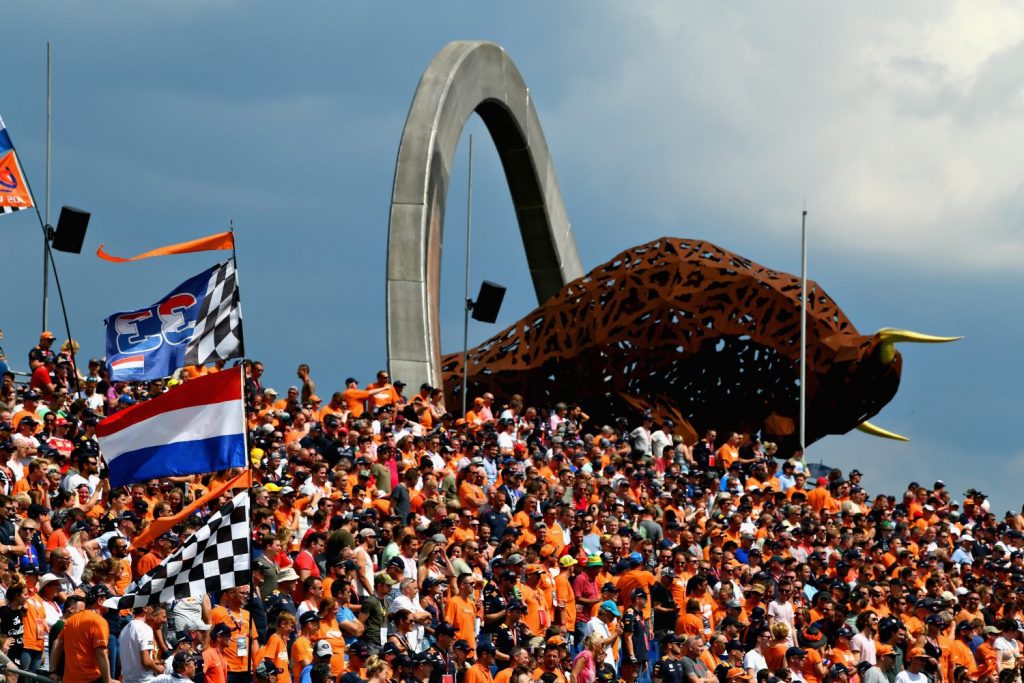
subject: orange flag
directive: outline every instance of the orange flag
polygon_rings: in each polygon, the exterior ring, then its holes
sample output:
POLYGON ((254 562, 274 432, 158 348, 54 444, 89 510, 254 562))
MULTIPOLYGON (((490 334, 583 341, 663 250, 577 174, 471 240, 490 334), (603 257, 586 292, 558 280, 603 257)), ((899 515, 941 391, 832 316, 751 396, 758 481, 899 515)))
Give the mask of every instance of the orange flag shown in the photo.
POLYGON ((143 532, 132 541, 134 547, 145 548, 157 538, 170 530, 177 524, 193 514, 197 510, 202 508, 210 501, 235 488, 247 488, 252 484, 251 473, 248 469, 220 487, 209 492, 191 504, 175 515, 155 519, 143 532))
POLYGON ((158 256, 188 253, 213 250, 230 250, 234 248, 233 233, 229 231, 189 241, 157 248, 130 258, 124 258, 110 255, 103 251, 104 244, 100 244, 96 255, 105 260, 117 263, 128 262, 158 256))

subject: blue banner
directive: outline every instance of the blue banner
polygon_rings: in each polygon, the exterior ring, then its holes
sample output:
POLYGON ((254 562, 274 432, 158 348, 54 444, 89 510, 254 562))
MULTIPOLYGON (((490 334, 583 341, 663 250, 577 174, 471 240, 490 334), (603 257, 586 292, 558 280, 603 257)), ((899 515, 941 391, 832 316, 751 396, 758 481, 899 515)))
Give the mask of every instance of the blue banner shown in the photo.
POLYGON ((144 309, 113 314, 106 319, 106 355, 112 381, 133 381, 159 379, 170 375, 183 366, 187 346, 192 337, 212 275, 224 264, 219 264, 184 282, 160 301, 144 309))

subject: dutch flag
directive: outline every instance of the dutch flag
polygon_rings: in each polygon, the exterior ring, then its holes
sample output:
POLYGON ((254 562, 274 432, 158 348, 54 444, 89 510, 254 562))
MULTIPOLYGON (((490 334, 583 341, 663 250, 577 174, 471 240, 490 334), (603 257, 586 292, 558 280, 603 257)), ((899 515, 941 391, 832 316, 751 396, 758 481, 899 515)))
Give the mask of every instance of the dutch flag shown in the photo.
POLYGON ((97 426, 96 433, 102 453, 109 470, 111 485, 116 487, 157 478, 211 472, 247 465, 245 441, 245 418, 242 386, 243 375, 240 367, 194 379, 152 400, 138 404, 108 417, 97 426))

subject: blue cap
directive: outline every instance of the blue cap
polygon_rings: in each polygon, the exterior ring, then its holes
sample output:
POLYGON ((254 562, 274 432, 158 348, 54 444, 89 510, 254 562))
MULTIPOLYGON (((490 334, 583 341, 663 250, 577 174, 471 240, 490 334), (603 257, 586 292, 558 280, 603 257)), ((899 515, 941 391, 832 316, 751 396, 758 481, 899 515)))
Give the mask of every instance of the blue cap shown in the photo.
POLYGON ((615 602, 609 600, 601 603, 600 609, 605 610, 609 612, 616 617, 620 617, 621 613, 618 608, 615 602))
POLYGON ((643 556, 638 552, 633 552, 629 554, 628 558, 630 562, 641 563, 643 562, 643 556))

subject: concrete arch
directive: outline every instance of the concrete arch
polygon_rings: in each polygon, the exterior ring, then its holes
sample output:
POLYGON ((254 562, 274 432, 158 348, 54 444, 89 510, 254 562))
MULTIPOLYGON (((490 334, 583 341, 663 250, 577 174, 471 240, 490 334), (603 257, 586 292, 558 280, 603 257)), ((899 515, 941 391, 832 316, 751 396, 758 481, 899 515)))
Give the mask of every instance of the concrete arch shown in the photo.
POLYGON ((538 302, 543 303, 566 284, 584 274, 544 136, 528 90, 516 66, 500 46, 486 41, 455 41, 445 46, 434 58, 420 79, 404 128, 397 160, 389 223, 386 291, 387 347, 390 376, 404 380, 413 388, 424 382, 441 387, 439 298, 443 222, 451 165, 461 133, 470 115, 475 112, 484 120, 499 154, 510 190, 538 302))

